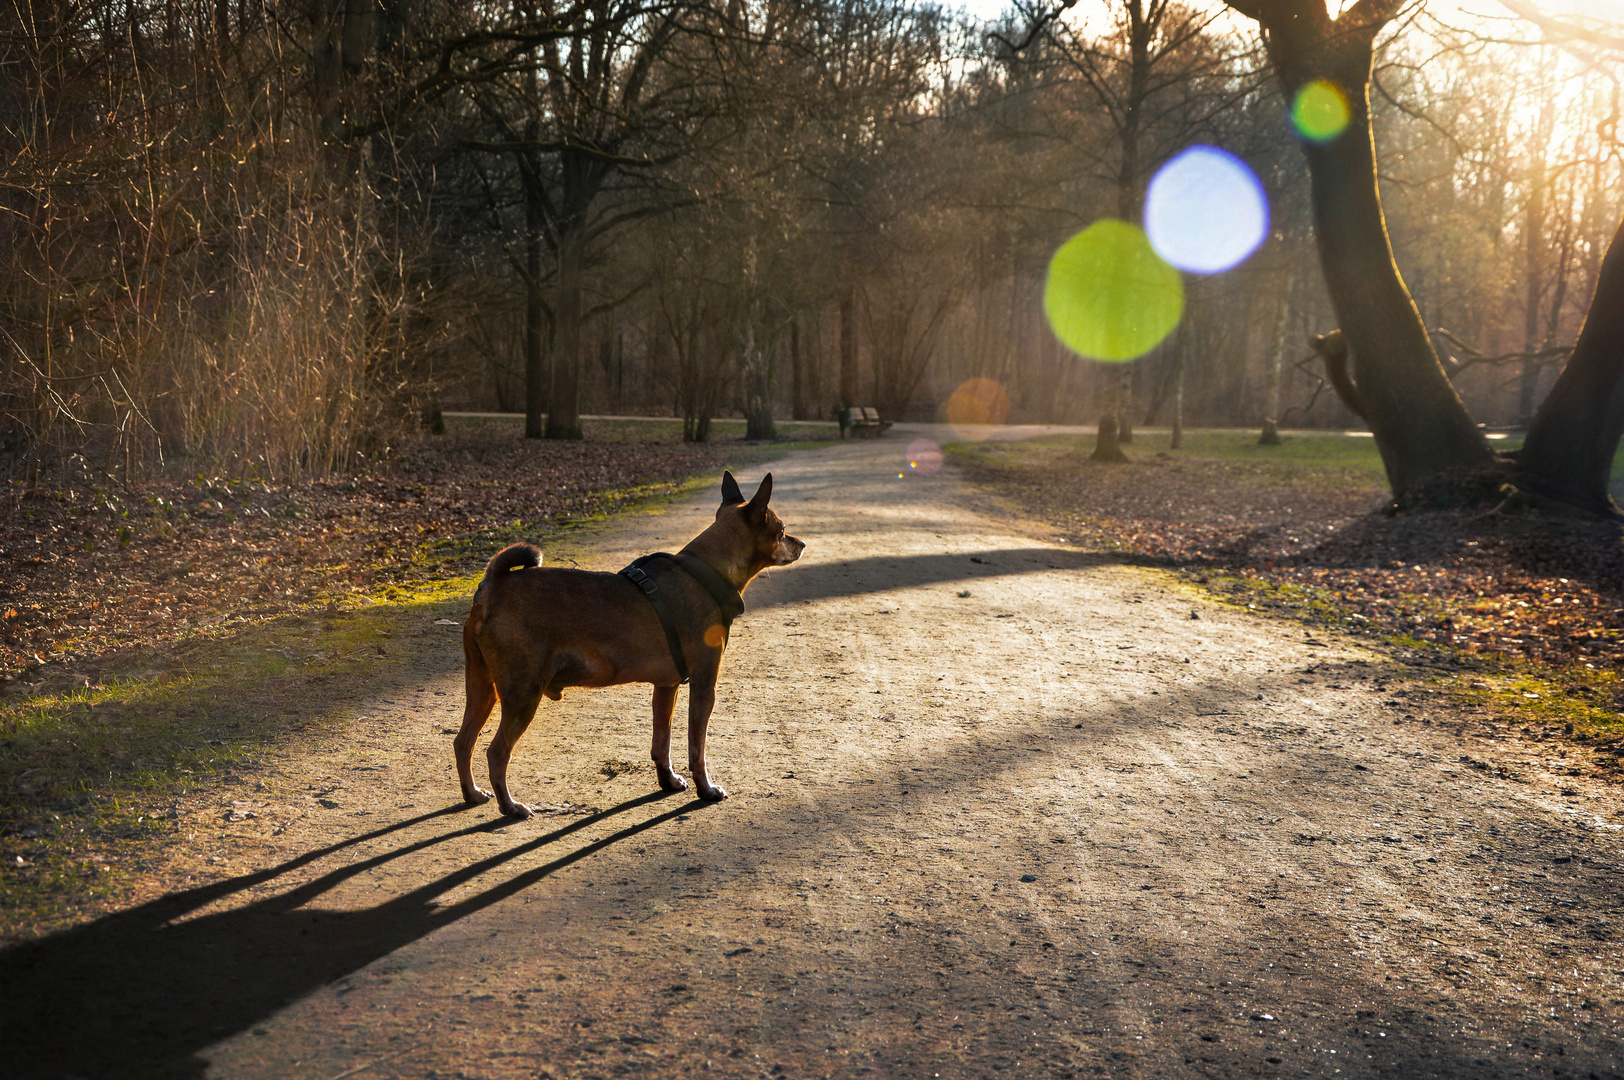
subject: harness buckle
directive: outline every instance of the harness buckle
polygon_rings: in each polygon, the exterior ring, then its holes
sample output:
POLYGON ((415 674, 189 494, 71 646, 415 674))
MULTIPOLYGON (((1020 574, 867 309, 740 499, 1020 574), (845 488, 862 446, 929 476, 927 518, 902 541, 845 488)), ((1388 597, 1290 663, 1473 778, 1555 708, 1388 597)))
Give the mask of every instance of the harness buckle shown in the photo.
POLYGON ((657 591, 657 587, 654 581, 639 567, 633 566, 623 571, 624 575, 641 589, 647 596, 653 596, 657 591))

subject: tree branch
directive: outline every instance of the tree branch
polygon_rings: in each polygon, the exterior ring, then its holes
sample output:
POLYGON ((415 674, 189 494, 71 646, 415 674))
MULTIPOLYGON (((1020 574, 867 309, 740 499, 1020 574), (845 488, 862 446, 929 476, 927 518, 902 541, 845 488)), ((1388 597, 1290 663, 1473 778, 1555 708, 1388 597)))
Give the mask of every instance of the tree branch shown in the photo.
POLYGON ((1434 332, 1467 355, 1466 360, 1457 360, 1452 357, 1447 357, 1452 374, 1457 374, 1477 365, 1488 365, 1492 366, 1523 361, 1530 361, 1543 364, 1558 360, 1564 360, 1573 353, 1573 346, 1551 346, 1540 349, 1492 355, 1484 353, 1445 328, 1439 327, 1434 332))
POLYGON ((1309 343, 1323 359, 1328 379, 1342 402, 1359 417, 1369 422, 1363 397, 1352 377, 1350 369, 1350 356, 1346 341, 1340 329, 1335 329, 1326 334, 1313 336, 1309 343))
POLYGON ((1030 26, 1026 35, 1018 45, 997 32, 989 32, 987 36, 1001 43, 1014 54, 1022 52, 1030 46, 1047 25, 1057 20, 1063 12, 1074 6, 1078 0, 1062 0, 1060 6, 1051 11, 1041 12, 1030 26))

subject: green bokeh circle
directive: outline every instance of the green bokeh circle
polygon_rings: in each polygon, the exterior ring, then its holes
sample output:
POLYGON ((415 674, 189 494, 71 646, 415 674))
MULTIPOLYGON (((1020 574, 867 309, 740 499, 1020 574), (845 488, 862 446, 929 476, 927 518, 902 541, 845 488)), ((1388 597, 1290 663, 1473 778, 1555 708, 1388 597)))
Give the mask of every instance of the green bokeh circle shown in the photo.
POLYGON ((1062 245, 1050 262, 1044 297, 1044 308, 1052 330, 1063 344, 1082 356, 1101 361, 1122 362, 1135 359, 1156 346, 1175 328, 1183 312, 1184 300, 1181 275, 1155 252, 1144 232, 1132 224, 1108 218, 1097 221, 1062 245))
POLYGON ((1346 95, 1338 85, 1328 80, 1320 79, 1304 85, 1298 92, 1293 101, 1291 113, 1293 125, 1303 138, 1320 143, 1329 142, 1341 135, 1350 122, 1351 113, 1346 95))

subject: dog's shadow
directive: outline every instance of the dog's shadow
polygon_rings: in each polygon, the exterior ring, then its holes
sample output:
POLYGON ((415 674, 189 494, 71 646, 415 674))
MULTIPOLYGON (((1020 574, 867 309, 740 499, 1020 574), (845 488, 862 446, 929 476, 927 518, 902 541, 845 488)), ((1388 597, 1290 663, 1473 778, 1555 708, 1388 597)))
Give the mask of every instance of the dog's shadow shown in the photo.
POLYGON ((185 916, 348 847, 444 817, 450 809, 419 816, 305 855, 268 870, 181 892, 0 953, 0 1042, 6 1049, 8 1077, 112 1076, 198 1077, 208 1068, 198 1051, 269 1016, 277 1009, 463 917, 473 914, 598 851, 708 804, 690 802, 576 848, 452 903, 438 903, 440 897, 501 867, 623 813, 671 797, 659 791, 585 817, 360 911, 323 911, 305 906, 352 877, 432 846, 503 826, 504 818, 446 831, 331 871, 297 887, 228 910, 185 916))

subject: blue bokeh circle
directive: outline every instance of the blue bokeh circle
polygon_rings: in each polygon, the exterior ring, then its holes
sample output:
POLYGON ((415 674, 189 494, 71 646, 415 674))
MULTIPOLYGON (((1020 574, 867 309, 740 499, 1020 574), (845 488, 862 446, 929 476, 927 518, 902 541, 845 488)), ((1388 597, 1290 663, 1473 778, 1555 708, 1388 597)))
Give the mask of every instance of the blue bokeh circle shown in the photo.
POLYGON ((1198 145, 1186 149, 1162 165, 1148 185, 1145 207, 1145 230, 1155 251, 1171 265, 1191 273, 1212 274, 1231 269, 1254 252, 1269 233, 1269 206, 1262 184, 1250 168, 1236 156, 1214 146, 1198 145))

